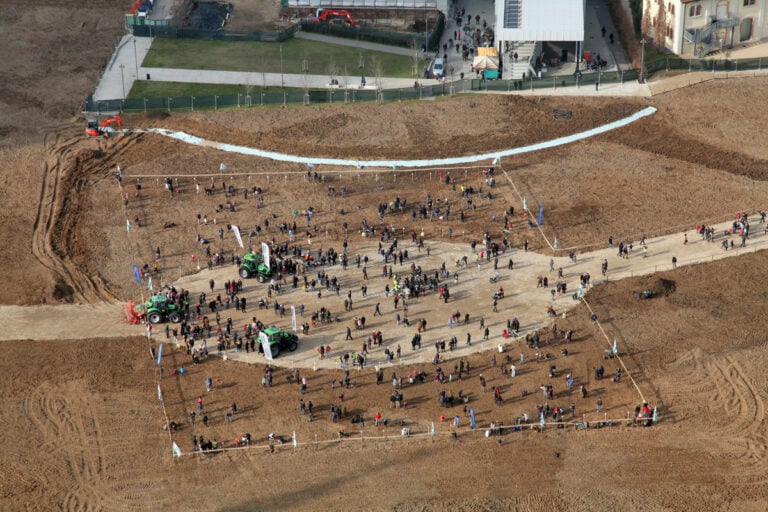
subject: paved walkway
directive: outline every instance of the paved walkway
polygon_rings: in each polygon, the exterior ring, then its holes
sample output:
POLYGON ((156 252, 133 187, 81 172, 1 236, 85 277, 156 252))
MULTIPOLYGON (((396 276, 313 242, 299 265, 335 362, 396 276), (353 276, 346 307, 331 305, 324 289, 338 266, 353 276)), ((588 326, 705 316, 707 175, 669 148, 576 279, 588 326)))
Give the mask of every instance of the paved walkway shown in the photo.
MULTIPOLYGON (((413 301, 409 318, 434 317, 424 338, 424 348, 412 353, 409 341, 415 329, 395 325, 394 314, 382 291, 385 281, 375 277, 379 264, 370 265, 372 279, 368 298, 360 300, 358 288, 352 287, 356 301, 354 314, 370 314, 370 328, 384 331, 386 346, 401 344, 403 351, 402 363, 428 362, 434 352, 429 348, 434 341, 457 335, 460 348, 451 355, 455 357, 494 348, 500 343, 509 342, 500 336, 507 319, 516 316, 521 320, 523 333, 550 324, 545 310, 552 304, 559 316, 578 305, 571 297, 578 287, 578 275, 590 272, 594 286, 604 281, 672 271, 672 256, 676 257, 678 267, 732 257, 768 248, 768 236, 754 218, 753 233, 746 247, 725 251, 721 247, 722 234, 732 223, 721 223, 716 226, 717 239, 714 243, 706 242, 692 229, 686 232, 690 243, 684 244, 684 233, 679 233, 647 240, 648 256, 644 258, 637 242, 629 259, 618 258, 616 249, 606 248, 579 254, 575 263, 564 257, 554 258, 554 269, 562 268, 569 292, 552 300, 549 288, 537 288, 537 275, 548 276, 551 284, 557 280, 557 271, 551 272, 549 255, 515 249, 499 258, 500 283, 490 283, 489 279, 494 273, 493 264, 487 263, 456 269, 452 263, 465 254, 473 261, 467 244, 437 244, 428 258, 424 252, 411 255, 413 262, 425 268, 437 268, 444 261, 451 272, 458 271, 460 280, 451 286, 453 297, 446 310, 477 311, 478 306, 487 307, 486 322, 493 334, 489 341, 475 340, 470 348, 464 344, 465 328, 447 326, 447 317, 439 318, 443 311, 433 295, 413 301), (491 294, 500 286, 504 287, 506 296, 500 303, 500 313, 490 313, 491 294), (382 302, 384 318, 373 318, 372 313, 376 302, 382 302), (600 266, 603 259, 608 259, 609 269, 606 278, 601 276, 600 266), (505 270, 509 256, 514 259, 514 271, 505 270)), ((145 334, 145 327, 128 325, 123 321, 122 304, 101 304, 90 306, 0 306, 0 321, 5 327, 0 333, 0 340, 36 340, 102 338, 145 334)), ((312 329, 310 336, 302 338, 299 351, 279 355, 277 365, 293 367, 336 367, 337 357, 319 362, 316 347, 330 344, 335 352, 360 350, 361 334, 356 332, 357 340, 342 342, 344 324, 312 329)), ((184 277, 174 285, 200 291, 210 277, 220 283, 233 277, 234 267, 226 266, 184 277)), ((279 320, 272 312, 256 311, 255 304, 265 289, 253 280, 248 280, 244 291, 250 305, 246 319, 254 315, 287 328, 290 322, 288 317, 279 320)), ((286 304, 298 304, 308 299, 300 289, 290 289, 279 298, 286 304)), ((227 358, 253 363, 264 362, 263 356, 230 351, 227 358)), ((375 257, 376 245, 371 242, 353 246, 353 250, 375 257)), ((382 364, 382 350, 374 350, 369 359, 369 365, 382 364)), ((156 327, 154 335, 165 341, 162 325, 156 327)), ((731 237, 738 246, 738 237, 731 237)), ((328 298, 335 303, 342 299, 328 298)), ((215 354, 215 346, 208 346, 215 354)))
MULTIPOLYGON (((169 81, 187 83, 204 83, 241 85, 250 84, 256 87, 260 87, 265 84, 270 87, 307 88, 329 88, 330 75, 313 75, 226 71, 199 70, 164 68, 147 68, 141 67, 142 74, 148 73, 153 81, 169 81)), ((366 75, 366 87, 361 87, 361 77, 357 75, 353 76, 343 76, 337 75, 336 78, 339 82, 339 88, 347 88, 376 90, 378 84, 384 89, 396 89, 414 87, 414 78, 377 78, 366 75)))
POLYGON ((93 94, 94 99, 99 101, 124 98, 130 91, 137 77, 145 77, 147 69, 140 67, 151 46, 152 38, 135 37, 127 33, 122 39, 100 79, 93 94))
MULTIPOLYGON (((299 31, 295 35, 296 38, 344 46, 348 46, 366 50, 395 54, 405 56, 412 57, 414 53, 412 49, 395 46, 375 43, 340 37, 335 37, 311 32, 299 31)), ((421 50, 417 49, 417 53, 421 54, 421 50)))

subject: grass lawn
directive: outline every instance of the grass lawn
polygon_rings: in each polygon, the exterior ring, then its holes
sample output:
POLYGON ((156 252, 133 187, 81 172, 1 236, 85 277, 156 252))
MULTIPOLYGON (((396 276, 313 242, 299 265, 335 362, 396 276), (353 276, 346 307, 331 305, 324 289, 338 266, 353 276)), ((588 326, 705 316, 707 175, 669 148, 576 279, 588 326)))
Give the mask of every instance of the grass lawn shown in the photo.
MULTIPOLYGON (((148 67, 217 70, 228 71, 279 72, 281 68, 281 47, 283 72, 292 74, 304 72, 303 65, 306 60, 310 74, 331 75, 331 68, 335 67, 334 75, 351 75, 364 74, 375 77, 377 68, 381 69, 380 76, 409 78, 413 76, 413 57, 404 56, 294 38, 282 43, 210 41, 186 39, 170 39, 156 38, 142 65, 148 67)), ((424 61, 419 59, 418 70, 423 69, 424 61)))
POLYGON ((660 51, 650 45, 646 45, 645 52, 645 63, 646 69, 650 75, 660 71, 665 71, 668 60, 671 68, 680 68, 682 65, 687 71, 688 61, 683 59, 676 55, 660 51))
MULTIPOLYGON (((280 93, 284 91, 290 94, 299 92, 304 94, 305 88, 289 88, 252 86, 248 89, 243 85, 168 82, 139 80, 135 82, 128 96, 130 98, 152 98, 185 97, 221 96, 225 95, 248 94, 254 95, 263 92, 280 93)), ((311 91, 320 89, 309 89, 311 91)))

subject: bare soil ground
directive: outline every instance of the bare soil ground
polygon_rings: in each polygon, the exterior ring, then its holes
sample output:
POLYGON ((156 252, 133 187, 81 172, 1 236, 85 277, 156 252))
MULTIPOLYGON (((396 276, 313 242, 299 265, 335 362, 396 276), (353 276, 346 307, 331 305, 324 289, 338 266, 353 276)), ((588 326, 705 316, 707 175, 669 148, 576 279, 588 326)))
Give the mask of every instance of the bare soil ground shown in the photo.
MULTIPOLYGON (((551 429, 541 434, 526 430, 488 439, 469 430, 462 408, 438 409, 436 394, 440 388, 468 393, 481 423, 495 420, 509 422, 541 401, 538 389, 524 399, 518 394, 546 380, 544 366, 526 362, 516 378, 502 377, 490 365, 491 352, 469 356, 473 376, 461 383, 405 385, 406 409, 388 409, 389 382, 376 386, 373 369, 351 373, 355 385, 341 401, 329 382, 344 375, 339 371, 308 371, 308 394, 285 382, 287 370, 276 369, 273 388, 260 387, 263 368, 212 359, 194 367, 180 351, 166 353, 165 369, 186 365, 187 373, 181 378, 166 375, 162 382, 169 415, 181 425, 174 437, 186 454, 193 434, 228 442, 248 431, 256 441, 251 448, 172 461, 154 386, 156 371, 144 339, 3 343, 3 354, 15 363, 6 376, 15 385, 4 392, 7 414, 2 418, 7 437, 15 439, 4 461, 3 495, 7 507, 18 510, 28 504, 125 511, 135 507, 217 510, 338 508, 339 497, 357 494, 352 508, 383 510, 518 510, 588 510, 620 507, 635 510, 689 510, 691 506, 715 510, 757 510, 765 507, 765 383, 760 378, 764 352, 759 311, 723 309, 723 303, 761 304, 764 255, 685 268, 674 273, 611 284, 595 290, 590 299, 606 326, 631 353, 630 364, 643 370, 637 384, 663 412, 661 424, 649 429, 616 425, 597 430, 551 429), (675 293, 639 303, 630 290, 654 285, 660 277, 674 281, 675 293), (348 418, 332 424, 326 409, 331 403, 346 407, 348 415, 365 414, 364 440, 348 418), (374 427, 370 418, 378 410, 394 424, 403 418, 417 436, 407 441, 398 440, 400 426, 374 427), (489 386, 502 385, 506 402, 499 407, 479 389, 478 372, 487 376, 489 386), (188 424, 187 414, 202 393, 209 426, 188 424), (314 402, 317 418, 311 423, 298 413, 299 398, 314 402), (463 417, 456 440, 450 436, 451 427, 437 419, 440 414, 463 417), (269 454, 267 436, 272 431, 288 441, 269 454), (223 420, 231 402, 238 402, 238 411, 232 424, 223 420), (207 376, 215 379, 214 391, 206 395, 202 384, 207 376), (434 442, 425 435, 432 420, 437 422, 434 442), (289 441, 294 430, 301 446, 294 450, 289 441), (337 442, 339 430, 351 435, 337 442), (44 453, 56 452, 54 464, 44 453)), ((561 389, 555 402, 568 406, 571 401, 594 422, 594 396, 602 396, 610 416, 622 418, 629 411, 617 399, 632 405, 635 395, 630 383, 587 382, 593 396, 583 400, 561 389)), ((570 326, 589 335, 571 345, 575 353, 599 344, 585 308, 571 314, 570 326)))
MULTIPOLYGON (((276 369, 273 388, 261 388, 264 367, 211 358, 197 366, 166 342, 162 385, 168 418, 180 424, 172 438, 189 454, 192 434, 226 442, 249 431, 256 442, 250 449, 173 459, 156 388, 157 369, 145 338, 88 339, 87 325, 77 340, 2 342, 7 384, 3 389, 0 428, 10 442, 1 460, 0 508, 11 510, 250 509, 515 510, 765 510, 767 502, 764 373, 765 255, 760 253, 597 287, 587 297, 610 336, 618 340, 628 368, 644 397, 660 410, 662 422, 654 428, 629 427, 620 420, 607 428, 526 430, 488 439, 470 430, 463 406, 439 409, 438 390, 467 393, 483 428, 492 420, 509 424, 544 401, 537 386, 553 381, 556 393, 549 406, 571 407, 593 425, 599 419, 594 402, 601 397, 608 419, 624 420, 641 398, 629 379, 594 381, 592 369, 602 363, 610 375, 614 362, 601 359, 606 343, 582 305, 557 324, 576 333, 566 358, 557 338, 546 348, 561 374, 554 380, 547 376, 549 364, 531 362, 536 350, 510 342, 506 354, 527 356, 513 380, 491 365, 494 348, 478 353, 458 352, 473 368, 465 381, 405 385, 406 409, 390 409, 391 372, 435 371, 431 364, 407 364, 386 370, 383 385, 376 385, 374 368, 351 372, 355 387, 343 392, 329 383, 344 376, 339 370, 303 370, 309 385, 306 396, 286 381, 287 369, 276 369), (637 290, 661 287, 660 278, 674 282, 674 293, 638 302, 637 290), (189 424, 188 413, 202 393, 210 425, 189 424), (480 373, 504 391, 502 406, 480 390, 480 373), (318 418, 310 423, 297 412, 299 399, 313 400, 318 418), (347 408, 347 418, 332 424, 327 409, 333 404, 347 408), (266 437, 272 431, 289 441, 270 454, 266 437), (387 429, 371 424, 377 410, 392 422, 387 429), (405 441, 398 436, 402 419, 416 435, 405 441), (348 420, 356 413, 366 417, 363 433, 348 420), (231 402, 239 404, 234 421, 223 421, 231 402), (565 388, 564 373, 574 374, 577 389, 565 388), (215 378, 215 390, 205 395, 204 378, 215 378), (454 415, 462 417, 454 440, 450 420, 454 415), (581 382, 590 390, 585 400, 577 390, 581 382), (181 378, 171 373, 183 365, 189 371, 181 378), (434 441, 427 435, 433 420, 437 424, 434 441), (293 430, 301 446, 289 446, 293 430)), ((306 155, 403 158, 456 155, 512 147, 580 131, 628 115, 650 102, 660 113, 627 128, 564 148, 503 161, 490 199, 475 196, 473 210, 436 176, 441 170, 365 172, 319 167, 326 183, 306 181, 306 169, 194 148, 146 133, 104 140, 84 140, 76 108, 108 57, 126 5, 98 4, 85 9, 42 1, 0 4, 0 46, 13 49, 0 105, 3 122, 0 238, 7 263, 0 270, 2 304, 96 303, 137 297, 129 265, 152 261, 155 248, 163 249, 158 285, 198 271, 190 256, 203 257, 197 234, 229 259, 236 249, 226 224, 262 230, 255 240, 287 238, 276 227, 311 206, 316 209, 312 247, 340 247, 346 237, 357 251, 361 219, 378 224, 376 205, 402 198, 415 205, 429 194, 452 202, 448 221, 410 220, 409 213, 384 215, 405 242, 420 233, 449 266, 455 250, 488 232, 497 241, 506 235, 516 249, 528 238, 532 250, 544 251, 545 243, 525 226, 520 200, 546 205, 544 233, 565 249, 586 250, 616 240, 676 232, 763 208, 766 195, 765 80, 745 79, 709 82, 646 100, 475 97, 425 103, 338 106, 128 118, 129 128, 164 126, 219 140, 306 155), (502 214, 511 205, 517 210, 509 233, 503 233, 502 214), (166 176, 178 177, 179 193, 172 196, 161 185, 166 176), (40 52, 42 47, 63 48, 56 38, 66 32, 70 51, 40 52), (553 108, 573 110, 571 121, 554 120, 553 108), (213 195, 195 194, 195 181, 215 188, 213 195), (714 118, 701 105, 714 105, 730 114, 714 118), (118 163, 125 170, 122 191, 113 176, 118 163), (262 187, 263 203, 242 191, 262 187), (142 224, 126 234, 125 219, 142 224), (228 164, 227 176, 217 175, 222 160, 228 164), (226 198, 222 189, 232 185, 237 193, 226 198)), ((488 189, 480 168, 449 169, 458 186, 488 189)), ((461 298, 474 319, 487 312, 487 284, 461 298)), ((419 305, 431 319, 445 316, 429 297, 419 305)), ((357 295, 361 282, 356 272, 343 283, 357 295)), ((321 332, 331 340, 343 335, 343 324, 321 332)), ((308 301, 309 311, 328 303, 328 297, 308 301)), ((249 283, 251 304, 263 289, 249 283)), ((306 245, 305 228, 298 216, 300 242, 306 245)), ((441 365, 449 373, 457 360, 441 365)))
POLYGON ((280 20, 280 0, 238 0, 233 2, 234 8, 233 12, 227 24, 227 30, 263 30, 267 31, 282 30, 288 26, 288 20, 280 20))

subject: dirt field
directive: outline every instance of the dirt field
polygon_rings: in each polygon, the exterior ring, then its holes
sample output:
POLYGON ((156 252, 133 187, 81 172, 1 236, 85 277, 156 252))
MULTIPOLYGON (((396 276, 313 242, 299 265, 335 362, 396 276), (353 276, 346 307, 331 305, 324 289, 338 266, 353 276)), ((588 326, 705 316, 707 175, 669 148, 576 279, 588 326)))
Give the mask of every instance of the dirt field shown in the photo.
POLYGON ((280 2, 276 0, 238 0, 233 3, 234 9, 226 28, 230 30, 282 30, 288 26, 288 20, 284 20, 280 18, 280 2))
MULTIPOLYGON (((312 156, 384 158, 442 157, 509 148, 573 133, 626 116, 650 103, 660 112, 636 124, 581 143, 503 161, 490 189, 479 167, 428 170, 364 171, 317 167, 325 182, 308 181, 305 168, 195 148, 147 133, 84 141, 77 108, 110 53, 125 7, 100 2, 86 10, 42 1, 0 3, 0 45, 10 49, 11 78, 0 92, 2 201, 0 240, 8 263, 0 269, 2 305, 101 304, 139 298, 130 265, 152 264, 157 247, 163 251, 155 286, 185 278, 195 298, 209 279, 198 235, 229 262, 237 248, 226 224, 238 224, 244 233, 262 228, 252 242, 288 240, 278 226, 312 206, 312 250, 350 244, 349 253, 374 256, 376 239, 364 241, 358 232, 363 219, 380 226, 376 206, 402 198, 411 206, 424 202, 427 194, 452 204, 448 220, 411 219, 410 212, 385 214, 381 222, 394 227, 401 243, 428 272, 452 263, 486 232, 497 242, 506 236, 519 269, 503 272, 506 297, 496 315, 489 312, 492 286, 483 276, 464 286, 466 268, 450 304, 440 304, 433 293, 411 304, 411 318, 429 318, 423 353, 430 355, 453 307, 471 315, 470 325, 454 327, 460 347, 439 365, 452 378, 444 384, 433 382, 435 367, 408 357, 413 329, 395 325, 391 299, 382 298, 381 261, 371 259, 370 297, 360 298, 361 271, 333 269, 360 309, 343 315, 343 323, 313 328, 304 345, 341 345, 349 318, 364 310, 391 348, 401 342, 405 363, 386 368, 378 386, 375 368, 352 369, 350 389, 340 389, 341 369, 300 369, 308 384, 306 395, 286 380, 292 369, 275 368, 273 387, 262 387, 264 364, 248 365, 214 357, 196 365, 157 328, 152 345, 144 338, 91 339, 86 321, 75 338, 0 342, 6 363, 0 428, 10 442, 0 462, 0 508, 4 510, 263 510, 764 510, 767 504, 765 414, 765 253, 758 253, 597 286, 586 297, 611 339, 616 339, 630 375, 611 383, 618 361, 602 359, 608 344, 582 304, 556 323, 575 334, 569 345, 545 329, 539 350, 499 337, 505 319, 515 315, 517 279, 534 279, 519 249, 527 238, 531 250, 550 256, 543 238, 525 225, 520 201, 546 205, 543 234, 559 241, 559 256, 605 246, 608 238, 633 240, 689 230, 766 207, 766 81, 761 79, 718 80, 647 99, 474 97, 424 103, 336 106, 128 117, 125 126, 180 129, 216 140, 312 156), (482 434, 492 420, 511 425, 525 413, 534 420, 536 404, 562 407, 567 428, 523 429, 488 438, 482 434), (226 449, 247 431, 255 441, 250 448, 192 455, 192 435, 223 441, 226 449), (389 408, 393 373, 402 378, 417 369, 427 373, 427 382, 402 385, 406 408, 389 408), (652 428, 628 426, 626 419, 643 398, 659 410, 661 422, 652 428), (471 430, 464 404, 441 409, 436 396, 440 390, 468 396, 481 430, 471 430), (163 408, 157 398, 156 341, 164 341, 163 408), (202 394, 209 425, 188 418, 202 394), (299 413, 299 399, 314 402, 315 421, 299 413), (71 50, 40 54, 39 47, 65 48, 57 41, 66 32, 71 50), (412 235, 423 236, 432 255, 415 252, 412 235), (482 188, 469 209, 460 187, 482 188), (482 343, 481 315, 492 328, 492 340, 482 343), (554 120, 553 108, 571 109, 572 120, 554 120), (650 300, 637 301, 637 290, 665 291, 650 300), (337 424, 330 421, 331 404, 347 411, 337 424), (462 360, 472 367, 459 382, 454 367, 462 360), (499 365, 515 362, 517 376, 501 375, 499 365), (173 176, 179 192, 171 196, 161 182, 173 176), (555 396, 545 401, 538 386, 552 383, 555 396), (165 430, 164 409, 179 429, 171 435, 165 430), (516 209, 506 234, 502 217, 511 205, 516 209), (171 439, 185 452, 180 461, 171 457, 171 439), (449 170, 458 192, 437 178, 449 170), (270 453, 269 432, 285 439, 270 453), (604 364, 607 378, 595 381, 593 369, 604 364), (224 419, 233 401, 239 406, 231 424, 224 419), (373 318, 373 305, 381 299, 385 316, 373 318), (381 412, 389 426, 373 426, 375 412, 381 412), (496 405, 492 389, 499 385, 504 401, 496 405), (123 168, 122 189, 114 178, 117 164, 123 168), (359 413, 365 420, 363 428, 349 420, 359 413), (402 439, 400 420, 414 435, 402 439), (204 392, 207 377, 214 379, 214 391, 204 392), (590 422, 590 429, 576 429, 575 421, 590 422), (574 389, 567 389, 565 375, 574 376, 574 389), (68 30, 50 31, 53 19, 68 30), (463 340, 471 332, 476 353, 463 340), (536 351, 552 358, 537 364, 536 351)), ((286 319, 254 307, 265 286, 247 281, 248 314, 235 316, 238 330, 251 315, 285 326, 286 319)), ((343 298, 304 294, 309 313, 324 305, 340 312, 343 298)), ((297 244, 307 245, 305 219, 297 215, 297 244)), ((356 348, 368 334, 354 331, 356 348)), ((384 347, 372 349, 372 359, 380 360, 384 347)), ((288 290, 291 301, 303 291, 288 290)), ((230 267, 213 271, 226 277, 230 267)))

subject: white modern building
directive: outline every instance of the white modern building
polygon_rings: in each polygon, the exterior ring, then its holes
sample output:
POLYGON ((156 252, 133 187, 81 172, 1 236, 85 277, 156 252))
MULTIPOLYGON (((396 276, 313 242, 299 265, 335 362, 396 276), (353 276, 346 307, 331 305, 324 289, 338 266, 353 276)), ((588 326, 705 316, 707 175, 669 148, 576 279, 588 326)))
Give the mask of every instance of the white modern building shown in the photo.
POLYGON ((585 0, 495 0, 496 30, 497 39, 501 41, 558 41, 583 42, 584 36, 585 0))
POLYGON ((643 0, 643 15, 648 34, 656 41, 663 39, 663 46, 676 54, 683 55, 703 56, 712 52, 726 49, 745 42, 768 37, 768 19, 766 15, 767 0, 643 0))
POLYGON ((573 43, 573 49, 568 59, 576 60, 581 54, 585 37, 585 18, 586 0, 495 0, 494 5, 496 21, 496 39, 500 54, 504 53, 505 49, 510 48, 507 54, 513 52, 518 55, 517 61, 509 61, 508 76, 515 78, 535 71, 533 64, 542 53, 543 42, 554 42, 573 43))

